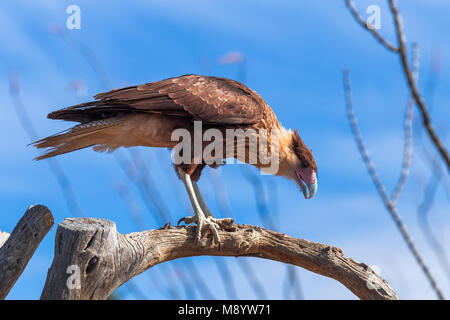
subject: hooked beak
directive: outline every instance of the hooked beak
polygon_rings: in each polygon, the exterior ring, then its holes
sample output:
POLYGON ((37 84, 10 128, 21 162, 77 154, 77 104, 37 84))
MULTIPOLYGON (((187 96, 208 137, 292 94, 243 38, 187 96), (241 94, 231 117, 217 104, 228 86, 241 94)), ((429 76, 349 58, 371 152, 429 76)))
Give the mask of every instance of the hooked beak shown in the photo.
POLYGON ((306 168, 304 169, 302 168, 295 171, 298 178, 298 183, 300 187, 305 198, 306 199, 311 199, 317 192, 318 185, 315 172, 310 168, 306 168))

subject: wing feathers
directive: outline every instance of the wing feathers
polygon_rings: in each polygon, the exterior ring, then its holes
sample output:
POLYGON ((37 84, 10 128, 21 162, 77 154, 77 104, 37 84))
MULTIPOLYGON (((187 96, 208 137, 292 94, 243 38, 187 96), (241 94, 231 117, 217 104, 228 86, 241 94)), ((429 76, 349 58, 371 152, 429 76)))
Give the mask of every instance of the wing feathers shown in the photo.
POLYGON ((50 113, 48 118, 84 122, 98 120, 122 112, 152 112, 180 116, 186 116, 209 123, 222 124, 253 124, 262 120, 271 110, 260 96, 241 83, 229 79, 194 75, 186 75, 175 78, 171 78, 155 82, 113 90, 95 95, 96 100, 50 113))

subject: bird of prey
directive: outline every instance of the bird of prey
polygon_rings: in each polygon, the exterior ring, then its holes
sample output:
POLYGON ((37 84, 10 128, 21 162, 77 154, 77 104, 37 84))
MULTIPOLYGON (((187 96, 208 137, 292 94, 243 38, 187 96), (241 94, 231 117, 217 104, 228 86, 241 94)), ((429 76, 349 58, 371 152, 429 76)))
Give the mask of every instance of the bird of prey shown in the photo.
MULTIPOLYGON (((95 95, 95 100, 55 111, 49 114, 47 118, 78 122, 79 124, 61 133, 53 135, 33 143, 36 148, 49 148, 46 153, 36 158, 38 160, 47 158, 92 146, 95 151, 113 151, 120 147, 142 146, 174 149, 179 142, 172 139, 173 132, 178 129, 183 129, 195 136, 196 122, 202 121, 201 134, 212 128, 223 134, 220 141, 213 141, 225 147, 236 144, 235 136, 231 140, 224 134, 228 130, 252 131, 253 135, 261 139, 263 131, 267 141, 277 141, 277 147, 269 149, 269 153, 276 154, 277 170, 273 173, 294 181, 301 189, 305 198, 312 198, 317 190, 317 165, 310 149, 304 144, 297 130, 287 130, 281 125, 272 109, 257 93, 238 81, 223 78, 190 74, 150 83, 117 89, 95 95)), ((183 221, 187 224, 193 223, 197 224, 196 241, 200 240, 203 228, 212 233, 214 241, 220 246, 220 239, 217 230, 233 222, 230 218, 216 219, 211 213, 202 196, 197 183, 203 169, 207 166, 214 168, 221 164, 195 159, 196 152, 189 158, 174 164, 175 171, 184 184, 194 211, 194 215, 180 219, 179 223, 183 221)), ((250 147, 248 139, 244 142, 246 155, 240 156, 235 152, 216 155, 224 158, 231 157, 249 163, 263 171, 268 167, 259 160, 251 162, 248 155, 250 147)), ((202 140, 202 146, 208 144, 202 140)))

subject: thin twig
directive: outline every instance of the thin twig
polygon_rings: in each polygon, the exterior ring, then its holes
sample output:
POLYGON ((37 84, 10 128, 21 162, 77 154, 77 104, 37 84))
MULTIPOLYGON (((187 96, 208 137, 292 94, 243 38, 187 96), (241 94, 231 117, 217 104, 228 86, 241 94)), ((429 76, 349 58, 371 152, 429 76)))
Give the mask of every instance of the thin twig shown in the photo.
MULTIPOLYGON (((218 207, 221 212, 222 217, 229 217, 235 219, 229 203, 228 198, 228 193, 225 185, 222 181, 220 174, 220 168, 219 168, 213 172, 209 175, 215 194, 216 200, 218 207)), ((237 262, 241 270, 244 274, 257 299, 262 300, 267 299, 267 295, 261 282, 257 277, 250 263, 246 260, 238 259, 237 262)))
POLYGON ((288 265, 286 271, 286 279, 284 285, 285 288, 283 292, 284 296, 284 299, 288 300, 289 299, 303 300, 303 292, 301 291, 300 280, 298 276, 298 274, 295 267, 291 265, 288 265), (298 285, 293 285, 293 284, 297 284, 298 285))
MULTIPOLYGON (((26 133, 30 141, 36 141, 39 136, 32 122, 29 117, 27 110, 22 101, 20 94, 20 87, 17 73, 12 71, 9 76, 10 90, 10 96, 12 100, 14 109, 23 129, 26 133)), ((51 158, 46 160, 53 175, 54 175, 61 190, 69 210, 75 217, 81 217, 85 216, 76 197, 68 176, 59 164, 58 159, 51 158)))
MULTIPOLYGON (((400 176, 392 194, 390 200, 394 207, 402 191, 405 184, 410 171, 411 162, 412 158, 412 142, 413 134, 412 129, 413 112, 414 100, 411 96, 408 101, 405 113, 404 128, 404 145, 402 166, 400 176)), ((417 44, 413 44, 413 74, 416 82, 418 81, 419 61, 419 48, 417 44)))
POLYGON ((356 141, 357 146, 365 164, 370 176, 376 187, 376 189, 381 198, 383 203, 394 221, 396 226, 414 257, 424 273, 429 282, 439 299, 443 300, 444 298, 442 293, 438 287, 436 282, 430 272, 411 239, 395 207, 391 202, 380 180, 373 164, 365 148, 361 134, 359 130, 356 118, 353 112, 353 108, 351 91, 349 70, 345 70, 343 80, 347 110, 347 115, 350 122, 353 135, 356 141))
POLYGON ((435 235, 432 229, 431 225, 429 221, 429 214, 433 206, 436 193, 442 173, 440 170, 433 170, 433 172, 426 187, 424 191, 424 195, 422 201, 417 209, 417 215, 419 222, 420 227, 428 243, 436 255, 438 261, 442 269, 445 273, 449 282, 450 282, 450 264, 444 247, 440 243, 438 239, 435 235))
POLYGON ((395 0, 389 0, 389 4, 390 10, 393 16, 394 26, 398 44, 398 49, 390 45, 372 29, 367 27, 367 26, 359 16, 350 0, 345 0, 345 2, 356 21, 375 36, 377 40, 390 50, 397 53, 400 57, 401 63, 411 94, 415 101, 418 108, 419 108, 422 118, 422 123, 434 145, 437 149, 440 155, 446 164, 448 172, 450 173, 450 157, 442 142, 436 133, 431 123, 431 119, 425 102, 421 96, 417 87, 412 70, 408 63, 406 48, 406 41, 403 29, 401 16, 397 8, 395 0))
POLYGON ((257 208, 257 212, 264 226, 269 229, 277 231, 275 224, 271 217, 268 207, 266 194, 263 182, 261 181, 261 177, 253 172, 252 169, 245 165, 240 166, 243 177, 244 176, 251 186, 254 194, 254 197, 257 208))
POLYGON ((399 47, 399 53, 402 65, 411 93, 414 98, 422 116, 422 122, 429 136, 442 158, 446 163, 448 172, 450 173, 450 156, 436 133, 431 123, 431 119, 426 105, 420 94, 415 81, 413 73, 408 63, 406 49, 406 42, 402 24, 402 19, 396 5, 395 0, 389 0, 390 9, 392 13, 399 47))
MULTIPOLYGON (((154 186, 145 163, 141 161, 139 154, 137 150, 134 151, 134 162, 130 162, 118 151, 114 152, 114 155, 119 165, 132 183, 135 183, 140 193, 142 199, 150 214, 158 225, 162 225, 171 220, 171 214, 167 207, 162 200, 158 190, 152 186, 154 186), (138 170, 141 174, 137 174, 138 170)), ((208 287, 203 286, 205 283, 197 271, 195 271, 195 267, 192 263, 184 265, 187 267, 189 275, 190 275, 197 280, 190 284, 190 279, 184 274, 184 270, 180 268, 175 270, 176 267, 171 264, 167 265, 170 272, 176 272, 183 281, 180 281, 184 287, 186 293, 191 291, 190 287, 199 286, 199 291, 205 299, 211 298, 212 294, 208 287), (199 279, 195 278, 199 275, 199 279)), ((164 277, 167 278, 168 274, 165 269, 163 269, 164 277)))
MULTIPOLYGON (((432 173, 424 190, 423 198, 417 209, 417 216, 421 230, 428 244, 435 254, 442 269, 450 282, 450 263, 447 255, 445 251, 444 246, 436 235, 430 223, 430 216, 431 210, 434 204, 435 195, 440 184, 447 197, 447 200, 450 200, 449 186, 446 183, 449 175, 445 175, 439 161, 438 156, 428 149, 423 138, 421 130, 416 130, 419 142, 423 152, 418 153, 424 158, 423 160, 429 163, 432 173)), ((433 106, 434 96, 437 81, 440 71, 440 61, 439 56, 435 53, 432 57, 430 71, 430 75, 425 86, 426 89, 425 94, 429 103, 430 111, 433 106)))
MULTIPOLYGON (((145 229, 143 220, 142 215, 137 206, 130 192, 126 186, 117 182, 114 187, 123 199, 128 209, 131 214, 132 220, 137 228, 141 231, 145 229)), ((162 291, 164 286, 161 286, 160 282, 157 280, 158 278, 167 279, 168 275, 163 272, 159 273, 161 274, 155 277, 151 277, 151 281, 153 285, 153 287, 161 291, 162 291)), ((180 299, 178 293, 169 286, 167 292, 170 298, 175 299, 180 299)), ((133 290, 138 286, 132 285, 133 290)), ((160 271, 162 269, 156 269, 160 271)), ((142 294, 139 295, 142 296, 142 294)))
POLYGON ((400 49, 396 47, 391 44, 387 41, 381 36, 378 33, 375 28, 369 26, 365 21, 361 19, 360 15, 357 12, 351 0, 345 0, 345 2, 355 20, 365 29, 371 33, 376 39, 379 43, 381 43, 384 47, 393 52, 398 53, 400 49))

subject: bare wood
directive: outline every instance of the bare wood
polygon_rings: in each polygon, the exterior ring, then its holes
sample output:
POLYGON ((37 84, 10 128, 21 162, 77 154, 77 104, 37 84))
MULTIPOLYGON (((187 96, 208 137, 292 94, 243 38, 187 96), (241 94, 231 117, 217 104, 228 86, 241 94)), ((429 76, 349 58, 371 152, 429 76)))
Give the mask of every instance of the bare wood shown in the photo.
POLYGON ((0 234, 0 300, 5 299, 13 286, 21 274, 40 243, 44 237, 53 225, 54 221, 52 214, 47 207, 40 205, 30 206, 12 232, 8 238, 7 233, 0 234), (1 238, 4 240, 3 246, 1 238))
POLYGON ((82 218, 69 218, 59 224, 56 235, 55 256, 47 276, 41 299, 105 299, 117 288, 135 276, 160 263, 184 257, 207 255, 216 256, 247 256, 264 258, 299 266, 311 271, 334 279, 340 282, 361 299, 384 299, 395 300, 399 298, 387 282, 378 275, 367 265, 345 257, 341 249, 292 237, 256 226, 244 225, 234 225, 225 231, 219 231, 223 243, 220 252, 216 245, 211 245, 211 238, 204 239, 199 245, 195 244, 195 227, 168 227, 123 235, 117 232, 115 223, 104 219, 82 218))

